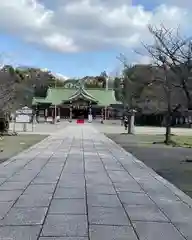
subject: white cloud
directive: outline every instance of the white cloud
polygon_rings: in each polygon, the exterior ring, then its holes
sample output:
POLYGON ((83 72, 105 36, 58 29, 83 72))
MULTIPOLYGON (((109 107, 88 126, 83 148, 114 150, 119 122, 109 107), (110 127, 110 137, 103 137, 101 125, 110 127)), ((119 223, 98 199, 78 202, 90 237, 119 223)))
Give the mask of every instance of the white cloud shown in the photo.
POLYGON ((121 0, 116 1, 102 0, 54 0, 54 2, 49 0, 11 0, 7 1, 1 1, 0 6, 0 30, 6 31, 12 34, 16 34, 27 41, 37 43, 57 51, 64 52, 72 52, 102 49, 109 49, 117 47, 124 47, 128 48, 137 47, 141 41, 150 41, 150 36, 147 29, 147 23, 158 25, 160 22, 169 27, 176 27, 179 25, 187 31, 191 28, 190 23, 192 19, 189 8, 191 1, 182 1, 185 4, 180 4, 181 1, 165 0, 163 5, 160 0, 156 0, 158 6, 151 11, 147 11, 143 6, 139 5, 135 6, 131 5, 131 1, 121 0))

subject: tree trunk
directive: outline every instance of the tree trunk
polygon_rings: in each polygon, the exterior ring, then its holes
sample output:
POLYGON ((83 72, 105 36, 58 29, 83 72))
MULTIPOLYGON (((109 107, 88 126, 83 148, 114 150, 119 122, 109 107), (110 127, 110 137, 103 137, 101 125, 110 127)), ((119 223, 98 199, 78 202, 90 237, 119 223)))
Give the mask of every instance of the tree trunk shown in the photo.
POLYGON ((8 133, 9 129, 9 120, 5 117, 0 117, 0 135, 2 135, 8 133))
POLYGON ((165 137, 165 141, 164 141, 166 145, 169 145, 171 142, 171 114, 169 111, 168 114, 166 117, 166 130, 165 137))

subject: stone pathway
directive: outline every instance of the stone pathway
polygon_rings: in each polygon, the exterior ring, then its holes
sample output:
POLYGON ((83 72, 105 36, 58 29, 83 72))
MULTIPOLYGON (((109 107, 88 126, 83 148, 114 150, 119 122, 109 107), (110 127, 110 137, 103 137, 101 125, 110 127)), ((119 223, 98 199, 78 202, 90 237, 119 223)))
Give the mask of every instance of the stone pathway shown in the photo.
POLYGON ((60 132, 50 137, 39 144, 18 155, 0 166, 0 240, 163 240, 187 240, 192 239, 192 200, 175 187, 159 176, 146 166, 96 130, 90 125, 78 126, 73 124, 60 132))

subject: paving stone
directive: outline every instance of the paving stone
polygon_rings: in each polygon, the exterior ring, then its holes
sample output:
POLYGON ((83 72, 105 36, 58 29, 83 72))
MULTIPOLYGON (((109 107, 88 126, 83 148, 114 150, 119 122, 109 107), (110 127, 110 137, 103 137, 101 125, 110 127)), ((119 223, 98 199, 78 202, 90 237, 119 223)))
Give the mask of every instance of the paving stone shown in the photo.
POLYGON ((78 183, 78 182, 82 184, 84 184, 85 181, 84 176, 83 174, 62 174, 60 180, 60 184, 61 182, 65 182, 68 181, 66 182, 78 183))
MULTIPOLYGON (((7 178, 10 178, 15 172, 16 174, 17 169, 12 169, 8 168, 10 169, 0 169, 0 184, 4 182, 7 178)), ((1 165, 3 164, 2 162, 1 165)))
POLYGON ((85 189, 83 188, 66 188, 58 187, 56 190, 54 197, 54 198, 59 199, 65 198, 68 199, 84 199, 85 197, 85 189))
MULTIPOLYGON (((70 173, 84 173, 84 169, 83 164, 80 166, 75 165, 75 163, 72 165, 68 165, 66 164, 64 168, 63 172, 70 173)), ((68 160, 69 162, 69 159, 68 160)))
POLYGON ((40 237, 39 240, 88 240, 88 238, 86 237, 40 237))
POLYGON ((85 185, 85 181, 84 176, 80 175, 72 174, 66 174, 66 176, 61 176, 60 180, 58 184, 59 187, 67 187, 76 188, 83 187, 84 189, 85 185))
POLYGON ((192 238, 192 222, 186 222, 184 223, 176 223, 174 224, 176 227, 182 234, 187 240, 191 240, 192 238))
POLYGON ((11 208, 14 203, 15 202, 0 202, 0 219, 2 219, 7 213, 11 208))
MULTIPOLYGON (((132 181, 128 181, 130 182, 116 182, 114 184, 116 191, 125 192, 136 192, 134 193, 144 192, 138 184, 132 181)), ((123 177, 122 180, 123 181, 123 177)))
POLYGON ((5 190, 24 190, 27 186, 28 184, 25 182, 12 182, 8 181, 4 183, 0 186, 0 191, 5 190))
POLYGON ((24 173, 18 173, 20 174, 15 174, 13 177, 9 178, 9 181, 12 182, 26 182, 28 183, 33 180, 33 179, 36 175, 37 174, 30 175, 27 173, 22 174, 24 173))
POLYGON ((188 206, 179 202, 178 203, 172 204, 163 204, 159 205, 159 206, 172 222, 177 223, 183 223, 192 222, 192 209, 188 206))
POLYGON ((90 228, 90 239, 93 240, 103 239, 108 240, 137 240, 137 238, 132 227, 128 226, 115 226, 95 225, 91 225, 90 228))
POLYGON ((32 184, 41 184, 39 185, 44 184, 50 184, 48 185, 52 184, 56 184, 57 183, 59 178, 56 178, 52 179, 40 177, 36 177, 32 182, 32 184))
POLYGON ((125 208, 131 220, 140 221, 154 221, 169 222, 168 218, 154 205, 126 205, 125 208))
POLYGON ((119 192, 118 194, 120 199, 123 204, 134 205, 154 205, 154 202, 147 196, 148 195, 144 193, 140 193, 124 192, 119 192))
POLYGON ((6 190, 2 191, 0 191, 0 202, 13 201, 14 201, 21 195, 23 191, 21 190, 20 190, 4 191, 6 190))
POLYGON ((78 181, 80 182, 76 181, 72 181, 66 180, 68 181, 59 181, 58 186, 58 187, 69 188, 85 188, 85 182, 78 181))
POLYGON ((5 227, 0 227, 0 239, 3 240, 38 240, 38 236, 40 232, 41 228, 41 226, 3 226, 5 227))
POLYGON ((38 225, 43 223, 47 210, 47 208, 12 208, 8 214, 6 215, 4 219, 0 221, 0 225, 18 225, 16 226, 23 225, 38 225))
POLYGON ((181 205, 179 204, 184 205, 185 205, 180 199, 174 198, 170 199, 169 196, 163 195, 165 196, 161 196, 157 194, 157 195, 150 196, 150 197, 157 205, 161 207, 161 206, 164 207, 169 207, 170 205, 174 205, 176 204, 181 205))
POLYGON ((52 197, 52 195, 51 194, 47 194, 43 193, 44 194, 27 194, 27 195, 25 194, 21 196, 20 196, 18 200, 14 206, 15 207, 48 207, 51 201, 52 197))
POLYGON ((42 236, 51 236, 60 237, 64 236, 69 237, 83 237, 88 236, 88 232, 87 217, 84 215, 48 215, 42 231, 42 236))
POLYGON ((120 165, 122 164, 116 163, 111 162, 107 164, 104 164, 106 170, 109 171, 109 170, 112 171, 125 171, 123 167, 120 165))
POLYGON ((47 179, 49 181, 57 181, 59 179, 60 175, 60 172, 59 174, 57 173, 51 172, 53 173, 42 174, 38 175, 37 179, 38 178, 41 178, 46 180, 47 179))
POLYGON ((178 231, 171 223, 166 223, 148 222, 134 222, 134 224, 135 228, 140 240, 160 240, 164 239, 177 240, 184 240, 184 238, 178 231))
POLYGON ((82 214, 86 214, 86 204, 84 199, 53 199, 53 201, 51 203, 49 211, 49 214, 82 214))
POLYGON ((95 174, 93 173, 89 173, 91 174, 86 174, 86 182, 87 184, 98 185, 110 185, 111 183, 111 182, 108 176, 107 175, 107 174, 100 175, 102 174, 100 173, 95 174))
POLYGON ((108 173, 112 181, 115 183, 115 182, 120 183, 129 183, 129 182, 133 183, 137 183, 128 173, 128 172, 124 170, 122 171, 112 171, 107 170, 108 173))
POLYGON ((50 168, 46 170, 42 170, 38 175, 38 177, 46 178, 56 180, 54 179, 58 179, 60 176, 62 167, 61 167, 57 170, 54 169, 54 167, 52 168, 50 168))
POLYGON ((115 190, 112 185, 96 185, 88 184, 86 185, 88 194, 116 194, 115 190))
POLYGON ((113 208, 95 207, 89 207, 88 210, 88 215, 90 224, 109 225, 113 225, 118 226, 118 225, 122 226, 125 225, 125 226, 130 224, 130 223, 123 209, 124 208, 113 208))
POLYGON ((46 183, 48 184, 32 184, 27 187, 27 188, 24 192, 24 194, 48 194, 48 193, 52 194, 54 191, 56 187, 56 184, 50 184, 46 183))
POLYGON ((112 195, 96 194, 88 194, 87 198, 88 206, 93 206, 110 207, 120 207, 122 206, 121 203, 116 195, 112 195))
POLYGON ((148 195, 152 198, 166 198, 170 200, 179 200, 179 198, 173 193, 169 190, 165 190, 159 189, 158 191, 158 187, 157 189, 151 189, 148 191, 146 191, 148 195))
POLYGON ((105 172, 105 167, 104 169, 102 162, 101 164, 99 160, 96 161, 98 162, 86 162, 85 165, 85 172, 105 172))
POLYGON ((51 162, 49 161, 45 166, 42 171, 43 172, 49 170, 49 172, 52 168, 54 171, 61 172, 62 167, 66 164, 65 163, 64 161, 60 162, 51 162))

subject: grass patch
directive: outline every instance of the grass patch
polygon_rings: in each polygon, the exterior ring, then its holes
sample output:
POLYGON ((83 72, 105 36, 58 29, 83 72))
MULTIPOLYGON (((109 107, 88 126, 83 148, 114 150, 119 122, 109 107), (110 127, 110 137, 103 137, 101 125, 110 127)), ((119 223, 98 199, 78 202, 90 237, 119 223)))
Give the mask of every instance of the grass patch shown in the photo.
MULTIPOLYGON (((146 134, 142 134, 130 135, 126 133, 121 134, 123 133, 119 134, 121 140, 122 138, 125 142, 126 143, 133 143, 133 144, 149 146, 149 148, 152 144, 156 145, 167 146, 164 142, 165 140, 165 136, 164 134, 150 135, 146 134)), ((171 142, 169 146, 168 144, 168 147, 177 147, 192 148, 192 136, 187 136, 171 134, 171 142)), ((107 134, 107 136, 114 138, 112 139, 117 139, 119 138, 118 135, 107 134)))
MULTIPOLYGON (((192 148, 192 136, 182 136, 172 135, 171 137, 171 141, 170 146, 177 147, 179 147, 192 148)), ((162 141, 158 141, 154 140, 153 144, 164 144, 165 137, 166 136, 162 135, 162 141)), ((154 137, 155 139, 155 136, 154 137)))
POLYGON ((192 136, 174 136, 173 135, 172 140, 176 146, 185 147, 191 148, 192 146, 192 136))
POLYGON ((22 151, 26 149, 39 142, 47 137, 47 135, 26 134, 25 134, 21 135, 13 136, 7 136, 1 137, 0 142, 0 162, 6 161, 8 159, 22 151))

